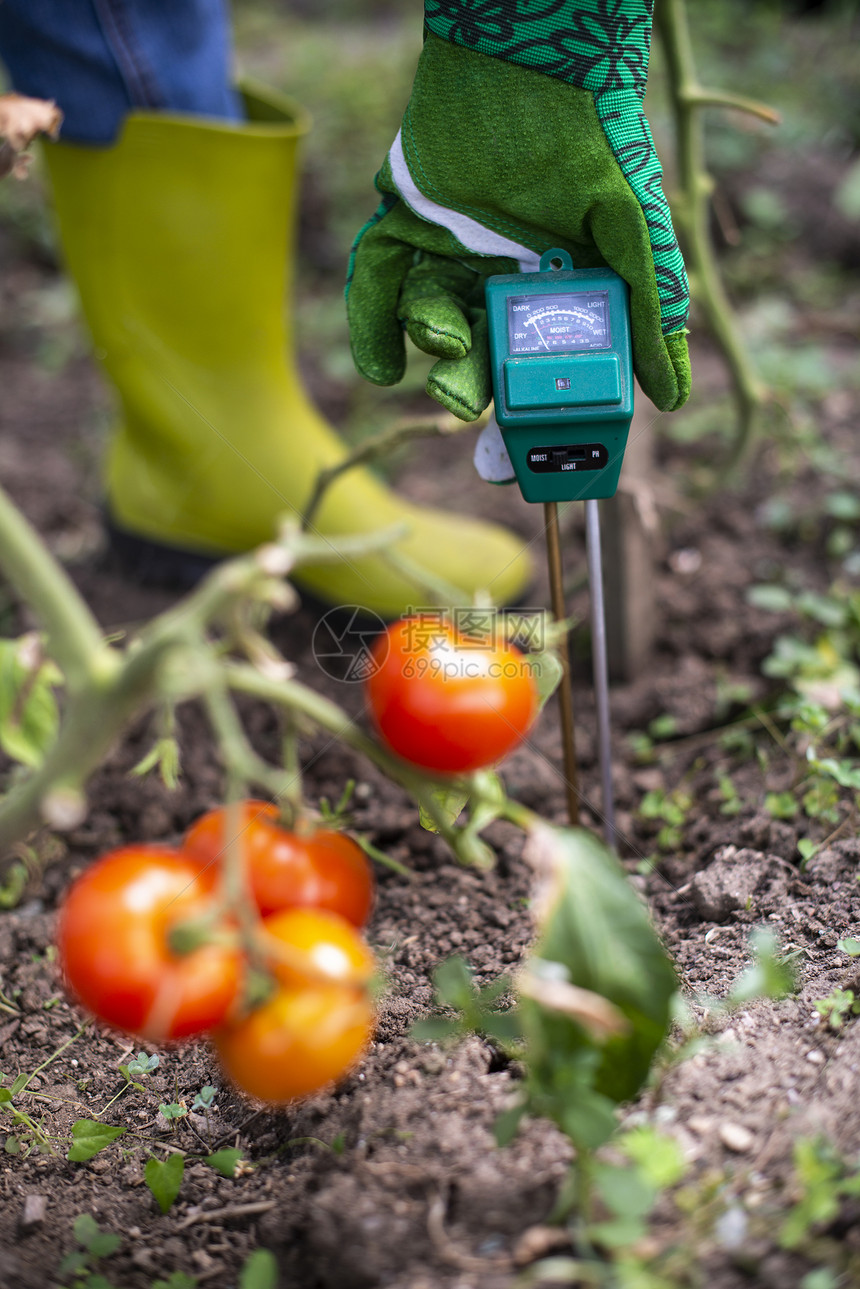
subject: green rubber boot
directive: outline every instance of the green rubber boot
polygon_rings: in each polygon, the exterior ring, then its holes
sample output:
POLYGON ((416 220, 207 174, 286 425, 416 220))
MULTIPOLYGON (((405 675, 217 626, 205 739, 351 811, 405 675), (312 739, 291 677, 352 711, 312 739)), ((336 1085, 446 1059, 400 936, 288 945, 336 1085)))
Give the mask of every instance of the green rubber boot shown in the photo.
MULTIPOLYGON (((108 455, 107 494, 111 528, 122 537, 195 557, 220 557, 252 548, 273 538, 280 517, 301 514, 319 470, 343 458, 345 447, 309 401, 299 377, 284 303, 292 274, 292 244, 297 187, 297 149, 309 120, 290 100, 248 95, 249 120, 241 125, 150 113, 131 114, 116 145, 105 149, 52 143, 45 147, 66 262, 78 287, 97 355, 121 399, 121 422, 108 455)), ((296 581, 318 598, 330 604, 359 604, 388 618, 428 601, 426 574, 458 587, 466 604, 482 588, 499 604, 516 601, 531 575, 524 544, 501 527, 413 505, 394 496, 374 474, 354 469, 333 485, 316 515, 314 531, 330 538, 404 524, 407 532, 395 547, 415 576, 375 556, 304 568, 296 581)))

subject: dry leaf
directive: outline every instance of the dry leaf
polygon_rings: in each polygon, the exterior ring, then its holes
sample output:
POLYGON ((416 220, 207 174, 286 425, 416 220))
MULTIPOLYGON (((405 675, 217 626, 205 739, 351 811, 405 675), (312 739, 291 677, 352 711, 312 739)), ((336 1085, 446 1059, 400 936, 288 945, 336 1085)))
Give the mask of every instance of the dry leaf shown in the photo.
POLYGON ((631 1027, 622 1012, 604 997, 563 980, 543 978, 525 969, 516 977, 516 986, 519 993, 537 1002, 542 1006, 568 1015, 588 1030, 596 1041, 604 1041, 616 1034, 626 1032, 631 1027))
POLYGON ((45 134, 52 138, 57 138, 62 120, 62 113, 55 103, 13 94, 0 95, 0 179, 11 172, 17 178, 25 177, 30 158, 24 150, 37 134, 45 134))

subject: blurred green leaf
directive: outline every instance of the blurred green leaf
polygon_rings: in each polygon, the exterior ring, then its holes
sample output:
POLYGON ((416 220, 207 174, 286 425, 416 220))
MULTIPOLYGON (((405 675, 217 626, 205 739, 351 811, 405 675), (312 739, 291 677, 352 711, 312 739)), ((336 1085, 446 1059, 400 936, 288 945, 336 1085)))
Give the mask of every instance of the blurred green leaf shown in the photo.
POLYGON ((239 1279, 239 1289, 278 1289, 278 1271, 276 1259, 272 1253, 266 1249, 259 1248, 253 1251, 245 1261, 239 1279))
POLYGON ((229 1179, 235 1179, 237 1166, 244 1157, 244 1153, 240 1148, 230 1147, 206 1156, 206 1162, 222 1176, 229 1179))
MULTIPOLYGON (((437 806, 444 820, 449 824, 453 824, 462 812, 469 800, 471 789, 460 786, 450 787, 432 787, 430 794, 437 806)), ((426 831, 438 832, 439 828, 431 813, 420 806, 420 824, 426 831)))
POLYGON ((46 752, 56 738, 59 726, 59 712, 53 690, 63 680, 54 662, 40 660, 32 637, 24 637, 18 640, 0 640, 0 746, 11 758, 31 767, 40 765, 46 752), (34 650, 36 655, 31 662, 29 656, 34 650))
POLYGON ((183 1179, 185 1162, 182 1154, 172 1153, 164 1162, 152 1157, 147 1160, 144 1171, 144 1177, 146 1184, 156 1201, 162 1213, 167 1213, 178 1196, 183 1179))
POLYGON ((534 956, 565 967, 570 983, 611 1002, 627 1021, 627 1029, 599 1043, 580 1021, 525 997, 520 1005, 528 1054, 529 1088, 538 1106, 588 1146, 599 1144, 615 1127, 613 1106, 632 1097, 641 1086, 668 1031, 677 984, 675 972, 656 935, 647 911, 614 854, 592 834, 578 829, 559 829, 540 822, 530 834, 528 852, 542 883, 534 903, 538 927, 534 956))
POLYGON ((742 972, 731 988, 727 1000, 729 1006, 737 1006, 759 997, 777 999, 789 996, 796 991, 796 969, 794 961, 780 954, 777 937, 770 931, 759 928, 750 935, 750 944, 754 962, 742 972))

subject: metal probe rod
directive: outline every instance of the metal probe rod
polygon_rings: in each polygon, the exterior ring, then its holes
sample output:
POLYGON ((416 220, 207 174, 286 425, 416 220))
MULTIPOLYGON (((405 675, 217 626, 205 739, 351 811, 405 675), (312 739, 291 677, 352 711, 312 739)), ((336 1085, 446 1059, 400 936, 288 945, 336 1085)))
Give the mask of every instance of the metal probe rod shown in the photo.
MULTIPOLYGON (((579 823, 579 794, 577 761, 576 756, 571 673, 568 642, 565 640, 560 651, 562 674, 559 691, 563 760, 568 816, 571 824, 576 827, 579 823)), ((547 500, 544 504, 544 512, 551 604, 554 619, 559 623, 566 618, 557 502, 547 500)))
POLYGON ((587 543, 587 559, 591 606, 593 671, 597 716, 599 757, 602 786, 602 802, 605 840, 611 849, 617 850, 611 756, 607 650, 599 511, 597 500, 587 500, 585 504, 587 543))

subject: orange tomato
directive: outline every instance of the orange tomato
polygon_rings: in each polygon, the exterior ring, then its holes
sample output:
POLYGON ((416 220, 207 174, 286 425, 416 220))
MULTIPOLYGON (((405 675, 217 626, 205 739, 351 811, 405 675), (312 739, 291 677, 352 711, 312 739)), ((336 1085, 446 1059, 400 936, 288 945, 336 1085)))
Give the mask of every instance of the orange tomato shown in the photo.
POLYGON ((321 910, 299 909, 286 911, 264 920, 264 949, 275 986, 271 994, 249 1013, 228 1019, 213 1032, 212 1040, 227 1077, 248 1094, 275 1105, 315 1092, 349 1072, 370 1042, 375 1013, 368 989, 374 968, 374 957, 357 932, 343 917, 321 910))

